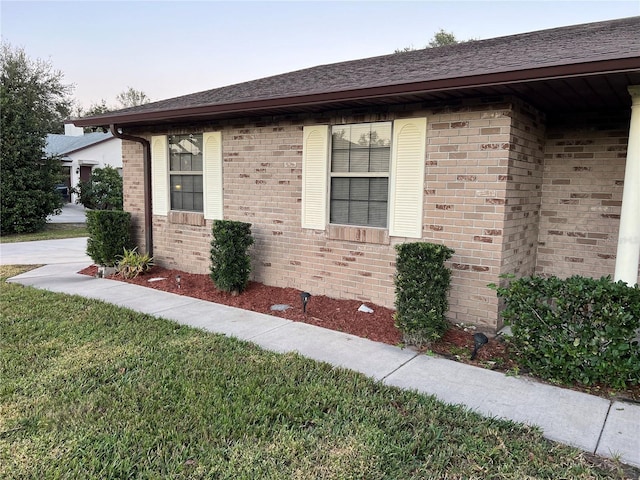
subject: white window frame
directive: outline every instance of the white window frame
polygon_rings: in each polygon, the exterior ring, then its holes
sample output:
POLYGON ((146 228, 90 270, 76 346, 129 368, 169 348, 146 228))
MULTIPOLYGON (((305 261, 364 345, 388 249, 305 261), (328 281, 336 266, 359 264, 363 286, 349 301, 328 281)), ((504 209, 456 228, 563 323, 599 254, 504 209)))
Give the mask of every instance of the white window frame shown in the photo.
MULTIPOLYGON (((329 178, 327 198, 328 202, 328 218, 331 219, 331 187, 333 178, 387 178, 387 199, 386 224, 382 226, 346 223, 333 223, 329 220, 330 224, 337 225, 360 228, 371 228, 388 229, 390 218, 390 205, 392 161, 393 137, 393 122, 389 121, 380 121, 378 122, 362 122, 346 124, 336 124, 331 126, 329 132, 329 142, 328 165, 329 178), (391 131, 391 136, 389 150, 389 163, 387 172, 332 172, 333 156, 333 129, 337 127, 343 127, 357 125, 377 125, 388 124, 391 131)), ((369 154, 372 150, 369 146, 369 154)))

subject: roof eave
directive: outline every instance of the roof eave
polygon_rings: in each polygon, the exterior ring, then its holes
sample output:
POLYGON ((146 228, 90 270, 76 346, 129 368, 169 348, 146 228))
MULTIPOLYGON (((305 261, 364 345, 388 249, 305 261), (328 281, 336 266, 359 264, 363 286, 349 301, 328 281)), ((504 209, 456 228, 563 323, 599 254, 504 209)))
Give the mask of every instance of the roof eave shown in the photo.
POLYGON ((290 108, 317 105, 326 103, 375 99, 390 96, 405 95, 471 88, 476 88, 517 83, 613 73, 622 73, 640 70, 640 56, 612 59, 574 64, 550 66, 462 77, 457 77, 356 89, 286 97, 282 97, 182 108, 148 112, 118 114, 74 120, 75 126, 101 126, 116 124, 120 126, 150 124, 155 122, 182 121, 220 117, 231 114, 246 113, 258 113, 263 110, 278 108, 290 108))

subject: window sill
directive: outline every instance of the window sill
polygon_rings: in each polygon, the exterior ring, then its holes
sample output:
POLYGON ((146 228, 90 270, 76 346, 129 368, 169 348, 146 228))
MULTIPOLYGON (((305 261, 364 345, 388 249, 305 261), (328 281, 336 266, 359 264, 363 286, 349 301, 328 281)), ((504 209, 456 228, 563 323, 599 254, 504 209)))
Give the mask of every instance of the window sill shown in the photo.
POLYGON ((388 229, 368 227, 360 227, 354 226, 329 224, 327 227, 327 238, 334 240, 340 240, 364 243, 386 245, 390 244, 388 229))
POLYGON ((172 224, 178 224, 196 226, 205 226, 206 222, 204 218, 204 214, 200 212, 176 211, 170 211, 168 217, 168 222, 172 224))

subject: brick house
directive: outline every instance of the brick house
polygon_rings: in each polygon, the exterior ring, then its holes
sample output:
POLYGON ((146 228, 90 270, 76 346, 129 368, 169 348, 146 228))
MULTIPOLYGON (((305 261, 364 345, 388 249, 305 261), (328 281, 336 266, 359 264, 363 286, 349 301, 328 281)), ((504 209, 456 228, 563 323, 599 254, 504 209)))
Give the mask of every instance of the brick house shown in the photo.
POLYGON ((454 249, 449 319, 494 330, 500 326, 498 300, 487 284, 498 281, 500 274, 612 276, 636 284, 640 251, 640 16, 320 66, 171 99, 75 121, 78 126, 105 126, 123 140, 125 209, 132 212, 136 241, 153 254, 158 264, 195 273, 208 273, 211 223, 217 217, 250 222, 256 241, 252 251, 254 281, 393 307, 394 300, 395 244, 412 241, 443 243, 454 249))

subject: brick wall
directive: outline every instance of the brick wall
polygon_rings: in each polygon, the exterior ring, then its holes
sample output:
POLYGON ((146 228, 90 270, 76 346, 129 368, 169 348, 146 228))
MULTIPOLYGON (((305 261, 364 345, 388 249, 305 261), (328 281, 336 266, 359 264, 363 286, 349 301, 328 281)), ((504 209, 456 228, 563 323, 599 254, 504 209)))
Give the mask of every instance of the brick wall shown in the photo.
POLYGON ((507 176, 500 175, 499 179, 504 179, 505 191, 505 212, 503 236, 502 267, 501 273, 514 274, 518 277, 532 275, 535 271, 542 191, 545 132, 545 116, 525 103, 515 100, 512 115, 508 168, 507 176))
POLYGON ((505 190, 509 158, 512 103, 496 103, 445 109, 429 114, 425 201, 424 238, 428 241, 446 244, 456 252, 450 263, 453 273, 449 317, 452 321, 477 324, 491 329, 496 325, 498 302, 495 293, 486 285, 497 280, 501 267, 505 205, 505 190))
MULTIPOLYGON (((543 121, 538 113, 518 101, 499 99, 491 101, 462 102, 454 106, 392 106, 384 112, 336 112, 313 117, 294 116, 245 121, 222 122, 154 133, 164 134, 221 130, 223 143, 224 201, 224 218, 250 222, 255 239, 251 252, 253 260, 253 279, 268 284, 301 289, 338 298, 349 298, 389 306, 394 304, 395 245, 408 239, 390 238, 385 230, 338 226, 329 226, 326 231, 301 230, 302 158, 303 125, 384 121, 415 116, 427 117, 427 149, 424 196, 423 240, 447 245, 457 251, 449 264, 453 272, 449 317, 451 321, 478 324, 491 331, 497 324, 498 301, 495 293, 486 286, 504 272, 531 273, 535 259, 536 220, 540 201, 543 121)), ((154 254, 158 264, 191 272, 209 273, 210 224, 199 214, 179 215, 173 212, 166 217, 153 216, 154 254)), ((126 209, 141 213, 142 153, 125 141, 125 175, 135 177, 125 180, 126 209)), ((131 132, 151 138, 152 132, 131 132)))
POLYGON ((576 274, 592 277, 614 274, 616 252, 630 119, 597 115, 577 117, 565 117, 556 119, 549 125, 545 153, 542 206, 536 272, 542 275, 553 275, 564 277, 576 274))
POLYGON ((135 243, 140 246, 140 250, 144 250, 145 241, 144 234, 144 176, 143 151, 141 143, 122 140, 122 147, 123 175, 123 206, 125 210, 131 213, 132 223, 132 237, 135 243))

